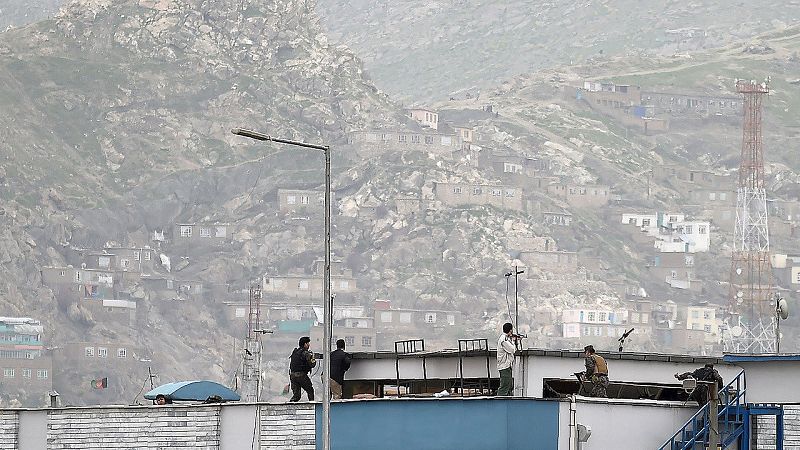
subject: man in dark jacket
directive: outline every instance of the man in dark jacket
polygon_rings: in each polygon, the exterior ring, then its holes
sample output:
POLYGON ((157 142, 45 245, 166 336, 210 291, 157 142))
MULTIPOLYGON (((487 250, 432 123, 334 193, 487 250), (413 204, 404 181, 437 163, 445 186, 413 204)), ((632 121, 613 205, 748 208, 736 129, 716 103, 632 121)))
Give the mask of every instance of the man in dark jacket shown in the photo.
POLYGON ((336 341, 337 349, 330 354, 330 368, 331 372, 330 379, 330 389, 332 399, 341 399, 345 372, 350 368, 351 362, 351 357, 348 353, 344 351, 345 347, 345 342, 342 338, 336 341))
MULTIPOLYGON (((707 363, 703 368, 699 368, 692 372, 686 372, 681 374, 675 373, 675 379, 682 380, 689 378, 693 378, 699 382, 715 382, 716 388, 719 392, 725 385, 721 376, 711 363, 707 363)), ((690 396, 690 400, 696 400, 700 406, 704 406, 708 401, 709 394, 708 389, 708 385, 704 383, 698 383, 696 387, 690 396)))
POLYGON ((306 391, 309 401, 314 401, 314 391, 313 386, 308 374, 316 364, 315 356, 309 351, 310 343, 310 338, 306 336, 299 338, 299 347, 294 350, 290 358, 290 379, 291 389, 293 394, 289 402, 298 402, 301 397, 301 389, 306 391))

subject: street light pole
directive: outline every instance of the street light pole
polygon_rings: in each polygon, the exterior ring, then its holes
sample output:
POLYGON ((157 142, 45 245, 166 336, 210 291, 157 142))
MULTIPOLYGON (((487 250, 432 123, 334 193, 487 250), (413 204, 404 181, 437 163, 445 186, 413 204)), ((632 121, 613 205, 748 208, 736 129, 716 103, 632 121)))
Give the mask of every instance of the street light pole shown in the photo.
POLYGON ((246 129, 235 128, 230 131, 236 135, 242 136, 261 141, 270 141, 323 151, 325 156, 325 178, 324 217, 325 253, 323 299, 324 333, 323 350, 323 425, 322 429, 323 439, 323 450, 330 450, 330 360, 332 325, 331 277, 331 190, 330 147, 274 137, 246 129))

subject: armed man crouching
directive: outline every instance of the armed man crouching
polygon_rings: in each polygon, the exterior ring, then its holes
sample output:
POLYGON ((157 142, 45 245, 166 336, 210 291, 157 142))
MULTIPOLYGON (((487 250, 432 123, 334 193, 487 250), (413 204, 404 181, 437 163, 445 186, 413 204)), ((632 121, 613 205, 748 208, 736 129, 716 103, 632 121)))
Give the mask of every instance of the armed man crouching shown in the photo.
POLYGON ((608 376, 608 366, 605 360, 602 356, 596 354, 592 345, 587 345, 584 349, 585 364, 586 372, 577 373, 582 385, 586 381, 591 382, 591 389, 588 396, 607 398, 607 388, 609 383, 608 376))

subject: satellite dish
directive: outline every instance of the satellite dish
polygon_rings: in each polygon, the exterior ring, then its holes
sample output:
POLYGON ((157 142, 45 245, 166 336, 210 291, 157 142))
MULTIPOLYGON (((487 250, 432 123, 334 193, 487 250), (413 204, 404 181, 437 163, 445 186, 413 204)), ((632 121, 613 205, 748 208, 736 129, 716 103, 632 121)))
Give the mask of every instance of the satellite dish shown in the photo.
POLYGON ((730 329, 730 334, 734 337, 738 337, 742 336, 743 332, 743 328, 741 326, 737 325, 730 329))
POLYGON ((776 312, 779 317, 785 321, 788 317, 789 313, 787 300, 783 298, 780 298, 777 303, 776 312))

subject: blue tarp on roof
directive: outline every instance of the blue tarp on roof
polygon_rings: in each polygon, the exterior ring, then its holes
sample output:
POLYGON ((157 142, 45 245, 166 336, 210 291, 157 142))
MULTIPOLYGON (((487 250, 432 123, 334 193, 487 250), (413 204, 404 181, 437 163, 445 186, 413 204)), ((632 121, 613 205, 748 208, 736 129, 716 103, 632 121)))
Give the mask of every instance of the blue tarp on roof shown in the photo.
POLYGON ((163 395, 167 398, 173 401, 205 401, 213 396, 219 396, 223 402, 240 400, 240 395, 228 388, 218 383, 205 380, 197 380, 193 381, 175 382, 162 385, 144 394, 144 399, 153 400, 159 395, 163 395))

